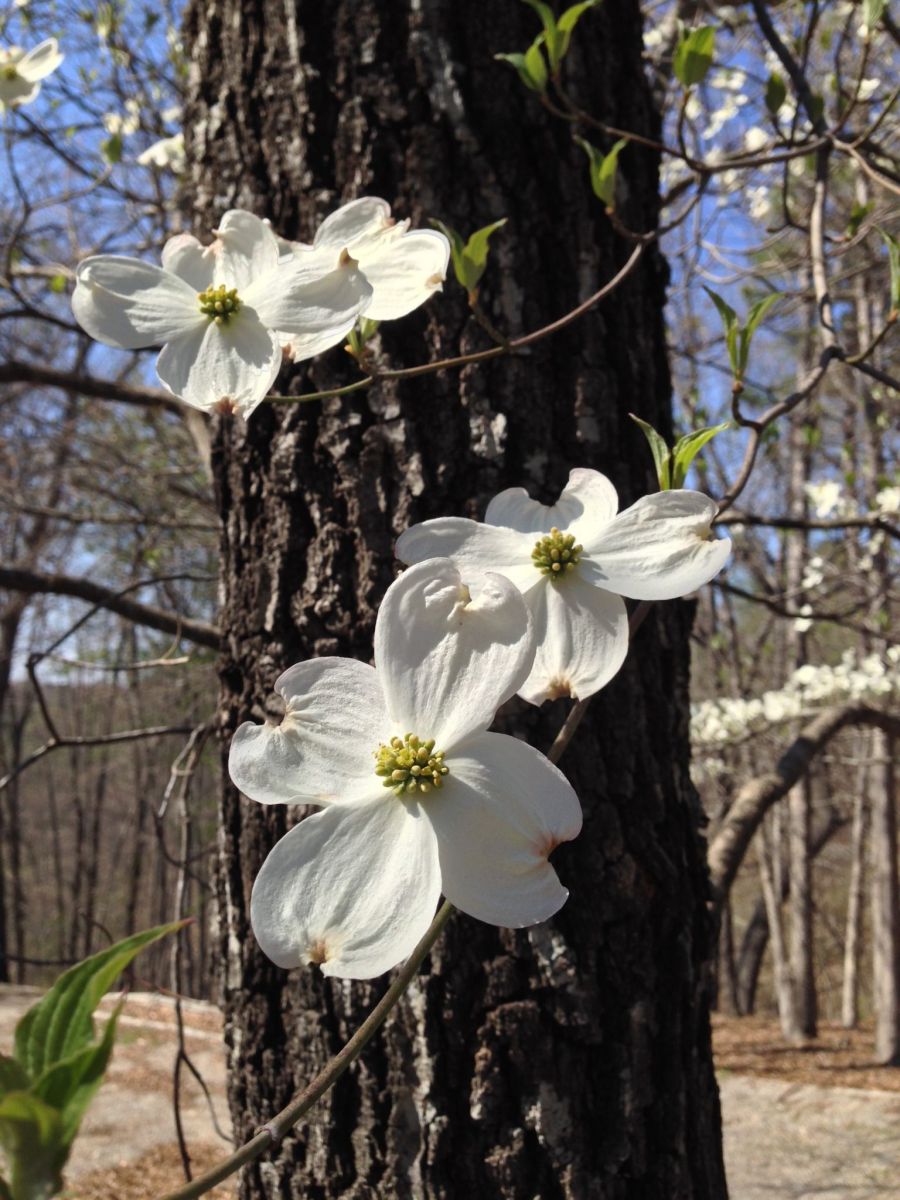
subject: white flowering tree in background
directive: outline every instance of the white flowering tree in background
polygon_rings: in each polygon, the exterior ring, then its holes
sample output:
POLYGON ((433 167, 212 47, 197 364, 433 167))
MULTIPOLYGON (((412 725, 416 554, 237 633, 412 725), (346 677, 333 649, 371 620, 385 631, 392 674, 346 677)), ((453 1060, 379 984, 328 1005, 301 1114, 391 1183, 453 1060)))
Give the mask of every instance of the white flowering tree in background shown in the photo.
MULTIPOLYGON (((892 358, 900 296, 897 26, 889 4, 599 2, 481 6, 196 2, 184 13, 116 1, 91 12, 36 0, 3 11, 0 89, 4 112, 2 340, 3 533, 0 975, 32 979, 139 927, 196 912, 165 982, 221 1001, 226 1012, 237 1150, 213 1176, 241 1173, 242 1195, 722 1196, 725 1187, 707 1016, 716 944, 720 1005, 746 1013, 769 998, 758 989, 767 946, 784 1035, 813 1038, 818 1014, 850 1024, 874 1010, 878 1061, 900 1056, 897 859, 892 750, 900 686, 891 619, 900 528, 892 358), (845 918, 841 990, 814 914, 829 908, 845 918), (51 828, 54 920, 30 915, 47 894, 34 847, 51 828), (824 894, 816 855, 840 862, 840 886, 824 894), (215 785, 215 738, 231 766, 215 785), (874 985, 861 978, 871 944, 874 985)), ((37 1102, 67 1110, 23 1034, 19 1066, 4 1068, 6 1153, 17 1103, 46 1131, 44 1182, 12 1172, 12 1200, 57 1188, 63 1133, 37 1102)), ((102 1073, 107 1040, 79 1050, 102 1073)), ((210 1175, 172 1194, 195 1197, 214 1185, 210 1175)), ((70 1142, 84 1104, 61 1118, 70 1142)))

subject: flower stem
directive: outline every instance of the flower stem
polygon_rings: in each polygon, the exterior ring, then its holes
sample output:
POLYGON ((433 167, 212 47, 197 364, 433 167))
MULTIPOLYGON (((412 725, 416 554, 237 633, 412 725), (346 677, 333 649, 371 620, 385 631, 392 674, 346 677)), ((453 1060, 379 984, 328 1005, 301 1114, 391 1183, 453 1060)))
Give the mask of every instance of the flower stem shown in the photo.
POLYGON ((162 1200, 191 1200, 202 1195, 277 1144, 355 1060, 401 998, 454 911, 449 901, 445 901, 409 958, 399 971, 385 994, 359 1028, 322 1071, 249 1141, 211 1170, 182 1187, 166 1195, 162 1200))

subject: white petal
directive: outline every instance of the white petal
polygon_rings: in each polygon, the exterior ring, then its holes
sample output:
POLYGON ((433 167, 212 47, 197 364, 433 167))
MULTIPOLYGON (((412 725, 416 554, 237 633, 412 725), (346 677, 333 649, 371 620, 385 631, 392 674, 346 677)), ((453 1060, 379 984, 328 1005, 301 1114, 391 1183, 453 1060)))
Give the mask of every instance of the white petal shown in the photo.
POLYGON ((588 468, 575 468, 570 473, 569 480, 555 505, 547 506, 532 500, 524 488, 511 488, 499 494, 488 505, 484 521, 490 524, 506 526, 523 532, 546 533, 553 527, 576 534, 578 540, 583 540, 587 533, 600 529, 614 517, 618 508, 617 494, 610 480, 599 472, 588 468))
POLYGON ((390 205, 385 201, 376 197, 363 197, 344 205, 326 218, 319 227, 315 235, 314 244, 316 248, 327 246, 340 250, 349 247, 360 239, 374 236, 390 226, 390 205))
POLYGON ((51 38, 39 44, 26 54, 16 65, 17 74, 27 81, 33 83, 45 78, 59 67, 64 59, 64 55, 59 52, 57 39, 51 38))
POLYGON ((365 315, 370 319, 381 321, 403 317, 425 302, 436 291, 441 290, 449 262, 450 248, 448 239, 437 230, 417 230, 395 238, 383 237, 374 241, 358 252, 360 267, 375 292, 365 315))
POLYGON ((166 344, 157 361, 157 372, 164 385, 186 403, 207 411, 221 401, 228 402, 246 418, 265 397, 280 370, 282 355, 277 338, 261 324, 252 309, 243 307, 237 317, 220 326, 210 319, 188 335, 166 344))
POLYGON ((672 490, 645 496, 619 515, 594 537, 582 539, 586 553, 581 562, 582 574, 600 587, 634 599, 665 600, 689 594, 713 578, 723 567, 731 551, 731 541, 727 538, 717 539, 710 530, 717 510, 715 502, 703 494, 688 490, 672 490))
POLYGON ((17 74, 9 78, 4 78, 0 72, 0 107, 11 107, 15 105, 22 105, 32 102, 39 94, 41 86, 39 82, 32 83, 17 74))
POLYGON ((467 580, 479 577, 487 571, 505 575, 524 593, 542 578, 530 558, 536 540, 533 536, 463 518, 443 517, 423 522, 404 531, 396 543, 395 554, 404 563, 413 563, 436 557, 453 558, 467 580))
POLYGON ((417 804, 390 795, 384 802, 358 806, 330 807, 307 818, 278 842, 266 859, 255 882, 251 899, 251 924, 262 949, 277 965, 288 968, 305 963, 319 963, 325 975, 347 978, 374 978, 407 958, 430 924, 442 889, 435 836, 417 804))
POLYGON ((210 248, 214 262, 213 283, 238 289, 241 299, 249 303, 244 293, 252 283, 276 269, 279 259, 278 241, 270 226, 252 213, 241 210, 231 210, 226 213, 215 232, 216 238, 210 248))
POLYGON ((397 735, 413 732, 423 739, 435 738, 438 750, 448 751, 468 734, 488 728, 499 706, 512 696, 525 681, 535 652, 530 619, 524 600, 513 584, 500 575, 488 574, 467 588, 457 567, 449 559, 432 559, 409 568, 389 587, 378 613, 375 634, 375 661, 391 718, 395 721, 397 735))
POLYGON ((210 247, 204 247, 197 238, 187 232, 170 238, 165 244, 161 256, 163 268, 181 278, 197 293, 203 291, 212 285, 215 263, 215 257, 210 247))
POLYGON ((626 656, 628 647, 628 621, 625 605, 621 598, 589 583, 574 573, 556 584, 545 578, 527 597, 535 628, 536 652, 532 671, 519 693, 526 700, 534 704, 568 695, 575 699, 583 699, 599 690, 618 672, 626 656))
POLYGON ((95 340, 128 350, 164 343, 203 326, 205 319, 200 311, 195 292, 182 280, 157 266, 134 259, 109 255, 88 257, 79 265, 76 274, 76 286, 72 299, 73 312, 79 323, 95 340))
POLYGON ((294 359, 309 357, 336 344, 348 331, 371 299, 372 290, 360 271, 349 263, 316 278, 300 258, 283 264, 256 287, 248 291, 245 299, 254 306, 264 324, 269 328, 291 336, 290 340, 295 349, 303 343, 305 352, 299 355, 295 352, 294 359))
POLYGON ((229 771, 232 781, 246 796, 261 803, 346 803, 369 797, 382 797, 382 781, 374 772, 376 750, 393 735, 376 672, 371 666, 351 659, 326 657, 299 663, 281 674, 274 688, 285 700, 285 713, 280 725, 244 723, 234 735, 229 754, 229 771))
POLYGON ((444 895, 465 913, 494 925, 519 928, 546 920, 560 908, 569 894, 546 859, 556 846, 577 836, 583 823, 578 798, 563 774, 528 743, 500 734, 484 734, 460 747, 460 757, 447 760, 451 771, 441 791, 430 794, 422 806, 437 835, 444 895))

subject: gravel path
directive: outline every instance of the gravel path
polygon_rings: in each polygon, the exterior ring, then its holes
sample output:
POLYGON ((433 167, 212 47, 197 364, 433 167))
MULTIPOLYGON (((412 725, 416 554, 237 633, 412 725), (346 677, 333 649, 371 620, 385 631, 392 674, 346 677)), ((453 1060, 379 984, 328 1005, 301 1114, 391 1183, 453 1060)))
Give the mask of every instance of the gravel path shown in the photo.
POLYGON ((725 1153, 731 1200, 900 1200, 900 1094, 857 1089, 823 1087, 728 1074, 720 1078, 725 1137, 725 1153))
MULTIPOLYGON (((730 1200, 900 1200, 900 1093, 818 1086, 723 1072, 720 1079, 730 1200)), ((86 1117, 67 1172, 69 1200, 112 1194, 116 1200, 132 1200, 161 1193, 153 1184, 147 1191, 129 1181, 144 1169, 128 1171, 128 1164, 172 1162, 170 1187, 179 1183, 176 1155, 160 1153, 175 1144, 171 1097, 174 1033, 170 1003, 155 996, 131 995, 120 1023, 120 1037, 108 1076, 86 1117), (120 1176, 123 1187, 107 1194, 86 1185, 101 1173, 107 1182, 120 1176)), ((187 1005, 188 1051, 212 1091, 219 1127, 228 1130, 224 1065, 218 1014, 211 1006, 193 1003, 187 1005)), ((184 1078, 182 1112, 187 1140, 210 1164, 226 1152, 199 1087, 188 1076, 184 1078)), ((0 1052, 10 1047, 15 1022, 38 995, 32 990, 0 985, 0 1052)))

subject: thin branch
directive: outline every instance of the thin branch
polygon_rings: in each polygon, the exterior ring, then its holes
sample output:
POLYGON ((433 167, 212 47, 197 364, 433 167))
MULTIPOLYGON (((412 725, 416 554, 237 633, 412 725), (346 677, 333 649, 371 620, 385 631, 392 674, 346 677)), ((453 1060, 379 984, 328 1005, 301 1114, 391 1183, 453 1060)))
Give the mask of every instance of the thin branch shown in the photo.
POLYGON ((181 616, 157 607, 133 600, 118 592, 85 579, 58 574, 51 575, 18 568, 0 567, 0 588, 32 594, 48 594, 65 595, 85 601, 118 614, 135 623, 183 638, 194 643, 219 650, 221 634, 218 628, 208 623, 181 616))
POLYGON ((379 382, 412 378, 486 361, 513 353, 561 330, 578 319, 617 288, 634 270, 648 245, 656 238, 657 233, 642 236, 625 263, 615 276, 574 309, 544 327, 485 350, 443 359, 410 367, 384 371, 368 375, 344 387, 295 395, 270 395, 266 397, 268 401, 291 404, 343 396, 379 382))
POLYGON ((120 382, 97 379, 92 376, 15 361, 0 365, 0 384, 18 383, 57 388, 91 397, 109 400, 142 407, 161 408, 183 417, 185 406, 170 393, 160 388, 151 388, 120 382))
POLYGON ((399 971, 385 994, 359 1028, 336 1055, 302 1092, 260 1129, 251 1140, 215 1167, 177 1190, 166 1195, 162 1200, 191 1200, 202 1195, 277 1144, 346 1070, 356 1059, 402 997, 454 911, 453 905, 445 901, 410 957, 399 971))

